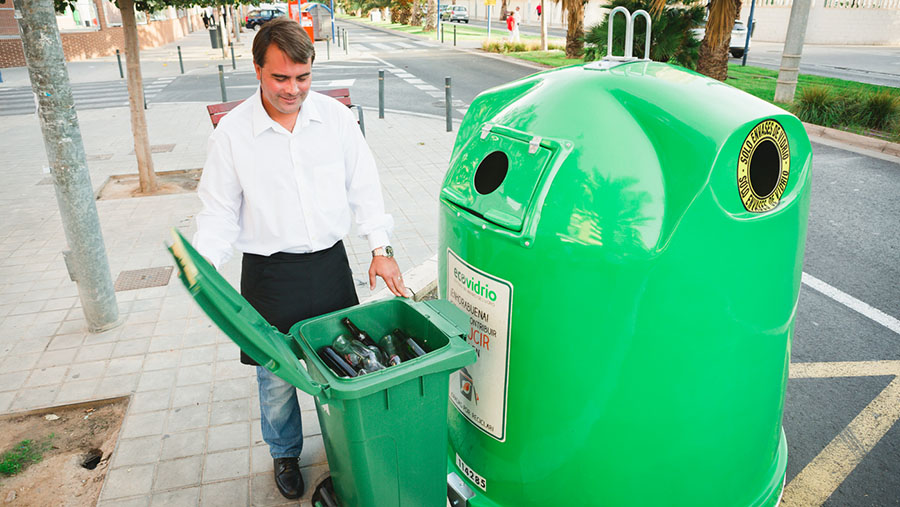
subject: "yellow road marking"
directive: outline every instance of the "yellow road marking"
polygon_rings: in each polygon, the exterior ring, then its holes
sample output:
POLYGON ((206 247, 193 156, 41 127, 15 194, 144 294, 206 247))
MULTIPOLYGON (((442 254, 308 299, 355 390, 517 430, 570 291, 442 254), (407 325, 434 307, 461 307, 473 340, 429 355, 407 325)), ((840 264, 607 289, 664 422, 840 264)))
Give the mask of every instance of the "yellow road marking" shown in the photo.
POLYGON ((859 377, 893 375, 894 379, 786 486, 783 496, 783 504, 790 506, 805 506, 822 505, 879 441, 900 418, 900 361, 896 360, 852 362, 792 363, 790 367, 790 378, 818 378, 859 377))

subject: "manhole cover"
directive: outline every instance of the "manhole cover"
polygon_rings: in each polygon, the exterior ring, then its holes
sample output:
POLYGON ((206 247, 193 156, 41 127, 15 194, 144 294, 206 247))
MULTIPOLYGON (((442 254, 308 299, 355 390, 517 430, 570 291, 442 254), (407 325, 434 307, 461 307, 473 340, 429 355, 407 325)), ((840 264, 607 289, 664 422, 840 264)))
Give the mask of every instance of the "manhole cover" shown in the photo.
POLYGON ((126 271, 120 273, 115 283, 115 291, 122 291, 163 286, 167 285, 170 279, 173 269, 172 265, 167 267, 149 268, 145 269, 126 271))

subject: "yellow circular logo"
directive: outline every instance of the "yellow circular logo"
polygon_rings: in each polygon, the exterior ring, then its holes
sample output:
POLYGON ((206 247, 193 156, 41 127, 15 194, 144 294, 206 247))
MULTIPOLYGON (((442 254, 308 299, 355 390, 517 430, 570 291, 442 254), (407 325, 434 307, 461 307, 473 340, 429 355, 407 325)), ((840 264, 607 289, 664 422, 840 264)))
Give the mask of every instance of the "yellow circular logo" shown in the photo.
POLYGON ((741 200, 745 208, 750 212, 761 213, 775 208, 787 185, 790 171, 790 149, 786 134, 782 126, 777 121, 769 119, 762 122, 755 126, 748 135, 742 145, 737 168, 738 187, 741 200))

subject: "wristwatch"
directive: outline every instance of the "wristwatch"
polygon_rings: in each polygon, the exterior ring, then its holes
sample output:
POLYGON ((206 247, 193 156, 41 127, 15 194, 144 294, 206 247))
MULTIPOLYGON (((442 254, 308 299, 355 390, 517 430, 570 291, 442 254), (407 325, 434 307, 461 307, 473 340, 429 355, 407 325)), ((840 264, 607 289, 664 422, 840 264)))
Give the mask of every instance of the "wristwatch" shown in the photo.
POLYGON ((389 258, 393 258, 394 254, 392 246, 388 245, 384 247, 375 248, 377 249, 372 250, 372 256, 374 257, 379 256, 383 256, 389 258))

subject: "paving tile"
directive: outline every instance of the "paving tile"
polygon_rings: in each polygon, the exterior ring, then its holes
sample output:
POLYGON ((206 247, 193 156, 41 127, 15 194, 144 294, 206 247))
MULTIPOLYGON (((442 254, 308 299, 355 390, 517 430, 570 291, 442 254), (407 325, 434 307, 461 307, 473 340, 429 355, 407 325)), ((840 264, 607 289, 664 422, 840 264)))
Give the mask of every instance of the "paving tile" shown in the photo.
POLYGON ((109 361, 105 374, 110 376, 121 375, 140 372, 144 364, 144 360, 143 356, 136 356, 132 357, 115 357, 109 361))
POLYGON ((98 378, 78 381, 66 381, 60 387, 56 398, 54 404, 59 405, 79 401, 83 401, 95 398, 94 394, 100 382, 98 378))
POLYGON ((213 401, 224 401, 234 399, 250 397, 253 392, 257 390, 256 381, 245 378, 239 378, 219 381, 216 381, 213 388, 213 401))
POLYGON ((121 438, 135 438, 144 436, 161 435, 166 422, 167 411, 161 411, 150 413, 127 415, 125 419, 121 433, 121 438))
POLYGON ((182 348, 183 336, 164 335, 160 336, 152 336, 148 352, 157 352, 174 350, 182 348))
POLYGON ((172 403, 173 408, 208 403, 210 395, 211 384, 197 384, 195 385, 180 387, 176 387, 174 391, 172 403))
POLYGON ((174 384, 177 373, 177 369, 172 369, 151 371, 142 373, 137 388, 137 392, 164 389, 170 389, 174 384))
POLYGON ((16 395, 16 391, 10 391, 6 392, 0 392, 0 413, 5 413, 8 411, 11 404, 16 395))
POLYGON ((216 345, 216 360, 219 362, 233 360, 239 362, 240 356, 240 349, 234 342, 229 342, 227 343, 216 345))
POLYGON ((160 436, 150 436, 152 437, 134 438, 123 438, 119 440, 110 468, 130 467, 136 465, 156 463, 160 458, 160 452, 162 445, 162 441, 160 436))
POLYGON ((250 480, 250 494, 251 505, 260 507, 267 506, 281 505, 284 499, 278 490, 274 480, 274 476, 272 472, 253 475, 250 480))
MULTIPOLYGON (((150 504, 151 507, 192 507, 199 505, 200 487, 189 487, 165 492, 157 493, 152 496, 150 504)), ((219 504, 210 504, 213 505, 244 505, 237 503, 226 503, 219 504)))
POLYGON ((199 405, 176 408, 170 411, 166 428, 166 432, 173 433, 198 428, 207 427, 209 420, 209 404, 203 404, 199 405))
POLYGON ((304 466, 315 465, 327 463, 327 459, 323 439, 321 435, 314 435, 316 436, 304 437, 303 442, 303 449, 301 455, 301 464, 304 466))
POLYGON ((66 381, 73 380, 81 380, 101 377, 105 375, 107 365, 107 361, 93 361, 95 362, 79 363, 71 365, 66 376, 66 381))
POLYGON ((229 479, 245 476, 249 474, 249 447, 243 449, 207 454, 204 465, 203 480, 204 484, 220 480, 229 479))
POLYGON ((85 335, 81 333, 75 333, 73 334, 58 334, 53 338, 47 348, 47 350, 54 350, 78 347, 82 344, 85 338, 85 335))
POLYGON ((181 366, 188 366, 200 364, 208 364, 216 361, 216 347, 209 345, 200 347, 186 348, 181 351, 181 366))
POLYGON ((29 372, 17 372, 13 373, 8 373, 0 374, 0 392, 17 390, 24 385, 28 377, 29 372))
POLYGON ((20 389, 17 396, 12 403, 10 407, 10 411, 17 411, 51 406, 59 391, 59 386, 53 386, 49 387, 40 387, 28 389, 20 389))
POLYGON ((249 445, 250 433, 249 422, 242 422, 217 426, 211 426, 208 430, 208 435, 207 452, 214 452, 238 448, 245 448, 249 445))
POLYGON ((215 377, 216 381, 237 378, 256 376, 255 368, 249 366, 241 363, 237 360, 227 360, 223 361, 219 360, 215 366, 215 377))
POLYGON ((182 355, 182 351, 174 350, 173 351, 169 351, 150 353, 145 356, 143 367, 144 371, 150 371, 164 369, 176 368, 182 355))
POLYGON ((42 354, 39 352, 20 355, 7 355, 0 363, 0 372, 4 373, 19 372, 33 369, 42 354))
POLYGON ((161 461, 157 466, 156 478, 154 483, 153 490, 156 491, 198 485, 200 480, 202 460, 200 456, 194 456, 168 461, 161 461))
POLYGON ((139 322, 131 320, 134 316, 132 315, 128 315, 128 322, 122 326, 121 336, 128 338, 126 339, 149 338, 154 337, 154 330, 156 326, 155 322, 149 322, 145 321, 139 322))
POLYGON ((142 339, 133 339, 126 341, 118 341, 115 346, 112 352, 112 357, 115 358, 139 355, 142 355, 146 353, 150 344, 150 338, 144 338, 142 339))
POLYGON ((44 338, 35 338, 25 339, 18 341, 11 351, 11 355, 19 355, 33 353, 42 353, 50 342, 50 337, 44 338))
POLYGON ((135 393, 132 398, 129 408, 129 412, 135 414, 145 412, 150 412, 168 409, 172 390, 166 389, 161 390, 149 391, 135 393))
POLYGON ((75 360, 77 362, 86 362, 109 359, 115 344, 113 343, 102 343, 100 344, 83 346, 80 348, 75 360))
POLYGON ((214 425, 226 424, 236 422, 249 421, 250 417, 249 397, 244 399, 221 402, 213 402, 210 423, 214 425))
POLYGON ((24 387, 35 387, 49 385, 59 384, 63 379, 68 370, 68 366, 56 366, 58 367, 37 368, 31 371, 31 373, 24 385, 24 387))
POLYGON ((266 443, 262 445, 254 445, 251 449, 251 474, 264 473, 273 473, 273 459, 271 455, 269 447, 266 443))
POLYGON ((201 504, 206 505, 249 505, 249 478, 240 478, 242 479, 231 480, 208 484, 204 484, 201 488, 201 504))
POLYGON ((154 465, 141 465, 132 467, 113 469, 108 472, 105 480, 101 498, 103 500, 125 497, 140 495, 150 495, 154 472, 154 465))
POLYGON ((162 451, 160 459, 172 459, 190 456, 199 455, 205 452, 206 444, 206 435, 207 431, 204 427, 203 429, 194 430, 181 433, 167 434, 163 436, 162 443, 162 451))
POLYGON ((309 436, 321 434, 320 424, 316 410, 307 410, 301 412, 301 419, 304 436, 309 436))
POLYGON ((149 505, 150 497, 140 497, 124 499, 103 500, 102 494, 97 507, 146 507, 149 505))
POLYGON ((98 396, 107 397, 132 394, 135 390, 140 377, 140 374, 127 374, 129 375, 112 376, 102 378, 96 392, 98 396))
POLYGON ((212 365, 196 365, 192 366, 182 367, 178 369, 176 385, 179 386, 185 386, 194 384, 207 383, 211 381, 213 370, 212 365))
POLYGON ((49 367, 67 365, 72 363, 77 352, 77 349, 71 348, 70 349, 54 350, 45 350, 35 366, 38 367, 49 367))

